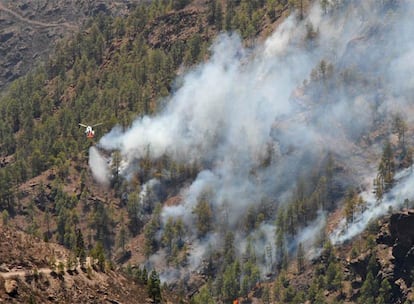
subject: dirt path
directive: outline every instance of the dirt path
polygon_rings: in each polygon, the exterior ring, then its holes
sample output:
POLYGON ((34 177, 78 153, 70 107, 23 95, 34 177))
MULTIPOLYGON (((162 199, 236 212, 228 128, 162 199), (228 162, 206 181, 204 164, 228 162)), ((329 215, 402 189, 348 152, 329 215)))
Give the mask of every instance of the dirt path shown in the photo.
POLYGON ((48 27, 56 27, 63 26, 71 29, 75 29, 79 28, 75 25, 66 22, 62 23, 46 23, 39 21, 28 19, 8 8, 0 1, 0 11, 3 11, 17 18, 22 21, 35 26, 48 27))
MULTIPOLYGON (((0 271, 0 276, 1 276, 5 279, 11 279, 19 277, 24 277, 32 275, 34 275, 34 270, 17 270, 19 271, 1 272, 0 271)), ((39 268, 41 269, 37 269, 37 273, 40 274, 49 274, 53 271, 49 268, 39 268)))

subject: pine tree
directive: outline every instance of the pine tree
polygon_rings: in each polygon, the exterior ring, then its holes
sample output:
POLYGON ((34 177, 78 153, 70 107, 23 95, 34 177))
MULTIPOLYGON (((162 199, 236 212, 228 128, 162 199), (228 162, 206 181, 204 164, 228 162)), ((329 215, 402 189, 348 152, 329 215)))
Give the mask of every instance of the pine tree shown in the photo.
POLYGON ((263 288, 262 299, 262 300, 264 304, 268 304, 272 303, 270 301, 270 289, 268 285, 267 285, 263 288))
POLYGON ((86 255, 84 241, 82 233, 80 229, 77 229, 76 234, 76 242, 75 253, 77 258, 78 256, 81 267, 83 267, 86 261, 86 255))
POLYGON ((384 193, 384 187, 382 179, 380 176, 376 176, 378 177, 374 178, 373 185, 374 189, 374 193, 377 201, 381 201, 383 197, 384 193))
POLYGON ((240 284, 239 280, 240 276, 240 265, 238 261, 237 260, 230 264, 226 267, 224 272, 223 275, 223 284, 221 293, 222 293, 224 299, 228 301, 232 300, 237 297, 239 296, 240 284))
POLYGON ((211 0, 208 5, 207 20, 207 22, 211 25, 215 23, 216 19, 216 0, 211 0))
POLYGON ((334 262, 331 262, 328 267, 326 271, 325 282, 327 289, 330 290, 336 291, 341 289, 342 285, 342 278, 341 271, 339 268, 338 264, 334 262))
POLYGON ((161 294, 160 279, 158 274, 155 269, 152 271, 148 280, 148 284, 147 288, 149 297, 156 303, 160 303, 161 301, 161 294))
POLYGON ((221 3, 220 1, 216 1, 215 10, 215 23, 217 31, 221 31, 223 26, 223 16, 221 3))
POLYGON ((191 303, 192 304, 214 304, 217 302, 215 302, 210 290, 211 290, 211 286, 209 286, 210 284, 203 286, 197 294, 192 298, 191 303))
POLYGON ((123 223, 119 232, 118 241, 123 253, 125 253, 125 247, 127 240, 127 232, 123 223))
POLYGON ((248 296, 249 288, 249 279, 247 275, 246 275, 244 276, 243 277, 241 283, 240 291, 240 295, 244 297, 246 297, 248 296))
POLYGON ((391 144, 388 140, 384 146, 380 163, 379 163, 377 176, 374 181, 374 191, 376 195, 377 200, 381 200, 384 193, 388 191, 393 186, 394 182, 395 166, 393 150, 392 149, 391 144))
POLYGON ((304 271, 305 258, 305 254, 302 243, 300 243, 298 244, 297 255, 297 267, 298 273, 302 273, 303 269, 304 271))
POLYGON ((9 213, 6 209, 2 211, 2 220, 3 226, 8 226, 9 217, 9 213))
POLYGON ((141 272, 140 280, 143 284, 147 284, 148 282, 148 273, 146 267, 143 267, 142 271, 141 272))
POLYGON ((360 214, 364 212, 366 210, 367 206, 366 207, 367 202, 361 197, 363 196, 359 196, 356 208, 356 211, 360 214))
POLYGON ((399 144, 399 146, 403 149, 405 149, 405 134, 407 130, 408 129, 407 124, 402 117, 401 114, 396 114, 393 119, 392 126, 392 128, 393 132, 397 133, 399 144))
POLYGON ((387 279, 383 279, 381 283, 379 291, 379 295, 377 299, 378 304, 382 303, 386 304, 387 303, 392 303, 392 296, 391 298, 392 292, 392 288, 388 280, 387 279))
POLYGON ((129 193, 127 203, 127 210, 129 222, 128 225, 129 229, 133 236, 136 236, 140 230, 143 224, 141 218, 141 213, 139 197, 139 193, 138 191, 134 191, 131 193, 129 193))
POLYGON ((207 200, 206 198, 201 198, 203 199, 200 199, 196 206, 194 210, 194 212, 197 218, 196 225, 198 231, 199 237, 202 237, 206 235, 212 228, 212 215, 213 213, 210 204, 207 200))
POLYGON ((320 0, 320 3, 321 7, 325 14, 327 13, 329 2, 329 0, 320 0))
MULTIPOLYGON (((368 274, 370 271, 375 277, 380 269, 380 266, 377 259, 375 254, 372 254, 368 262, 367 269, 368 274)), ((376 244, 374 239, 374 242, 372 246, 372 248, 375 248, 376 244)), ((372 238, 370 238, 366 241, 368 241, 372 238)))
POLYGON ((281 268, 285 268, 287 259, 287 256, 285 240, 285 236, 281 230, 279 229, 276 233, 276 241, 275 245, 276 249, 276 259, 277 267, 280 271, 281 268))
POLYGON ((351 223, 354 221, 354 217, 357 209, 358 199, 358 198, 354 190, 352 189, 348 191, 345 201, 345 216, 347 223, 351 223))
POLYGON ((234 262, 236 254, 234 244, 234 234, 230 231, 228 231, 225 236, 223 252, 224 256, 224 261, 225 267, 233 262, 234 262))
POLYGON ((375 297, 377 296, 378 290, 378 285, 372 273, 373 272, 369 272, 361 288, 360 292, 361 294, 358 300, 358 303, 364 304, 371 303, 375 303, 375 297))
POLYGON ((318 291, 315 297, 315 302, 314 300, 313 304, 325 304, 328 302, 325 299, 325 294, 324 296, 323 290, 318 290, 318 291))
POLYGON ((97 262, 97 263, 100 270, 103 271, 105 270, 105 259, 104 248, 101 242, 99 241, 98 241, 95 246, 90 252, 90 256, 98 261, 97 262))

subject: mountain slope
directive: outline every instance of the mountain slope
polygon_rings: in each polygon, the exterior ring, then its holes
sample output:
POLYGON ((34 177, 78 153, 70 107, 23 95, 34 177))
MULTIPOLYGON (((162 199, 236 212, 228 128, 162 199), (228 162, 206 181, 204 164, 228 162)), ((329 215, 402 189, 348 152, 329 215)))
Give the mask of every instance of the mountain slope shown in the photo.
MULTIPOLYGON (((410 203, 412 197, 412 120, 410 55, 412 49, 411 14, 413 7, 408 1, 323 2, 309 7, 306 1, 155 1, 138 7, 122 18, 99 15, 71 39, 62 41, 44 66, 13 83, 0 103, 2 158, 0 198, 4 221, 77 252, 77 239, 83 235, 88 252, 103 248, 107 258, 130 269, 131 263, 160 271, 162 280, 184 301, 225 303, 238 297, 266 302, 389 302, 386 293, 392 288, 392 302, 405 301, 411 294, 399 284, 411 284, 407 274, 396 274, 392 277, 376 268, 391 268, 390 249, 375 249, 376 218, 410 203), (96 131, 96 140, 87 141, 77 123, 91 123, 104 122, 96 131), (369 271, 364 273, 347 265, 348 255, 356 267, 367 264, 369 271), (366 242, 354 238, 367 229, 366 242), (276 30, 268 37, 262 38, 274 25, 276 30), (356 240, 352 251, 349 240, 356 240), (295 289, 310 291, 294 293, 295 289)), ((411 247, 398 249, 405 258, 411 247)))
POLYGON ((130 1, 130 3, 126 3, 122 1, 80 1, 76 4, 71 1, 35 1, 37 2, 23 0, 13 1, 1 0, 0 5, 0 40, 1 44, 0 53, 0 65, 2 69, 0 77, 0 90, 13 80, 24 75, 33 68, 35 67, 36 63, 45 60, 52 52, 58 41, 65 37, 69 37, 80 30, 87 19, 100 13, 107 13, 115 15, 120 15, 125 14, 129 7, 141 1, 130 1))
POLYGON ((147 296, 146 286, 135 283, 118 272, 108 269, 104 273, 92 264, 83 269, 78 266, 69 266, 69 260, 73 258, 72 253, 63 247, 52 243, 45 243, 34 237, 3 226, 0 230, 0 260, 2 261, 0 275, 0 299, 9 303, 100 303, 144 303, 147 296))

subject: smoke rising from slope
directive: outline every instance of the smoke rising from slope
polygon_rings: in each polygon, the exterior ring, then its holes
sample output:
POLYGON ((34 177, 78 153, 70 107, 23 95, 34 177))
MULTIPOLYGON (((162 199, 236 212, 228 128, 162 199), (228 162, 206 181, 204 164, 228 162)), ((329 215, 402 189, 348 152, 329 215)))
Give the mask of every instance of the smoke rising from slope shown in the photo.
POLYGON ((109 185, 110 179, 110 175, 108 165, 108 161, 99 153, 98 149, 94 147, 90 147, 89 152, 89 165, 92 171, 93 175, 94 178, 100 183, 104 185, 109 185))
POLYGON ((339 244, 352 238, 363 232, 370 222, 388 213, 390 209, 395 210, 402 207, 407 199, 410 201, 414 199, 414 175, 412 169, 410 168, 398 173, 396 177, 396 186, 388 193, 384 197, 381 201, 377 201, 373 192, 365 192, 360 194, 367 203, 366 210, 356 216, 352 223, 347 224, 345 219, 342 220, 330 237, 333 244, 339 244))
MULTIPOLYGON (((382 142, 372 140, 357 144, 392 112, 406 107, 409 103, 407 97, 413 90, 411 60, 414 47, 412 20, 413 5, 407 1, 401 2, 401 7, 394 13, 375 1, 352 2, 343 0, 341 7, 325 15, 317 4, 312 8, 306 20, 299 22, 293 14, 263 43, 251 49, 244 48, 237 34, 222 34, 211 47, 212 56, 207 62, 196 67, 183 77, 182 86, 168 98, 165 109, 155 116, 138 118, 126 132, 116 127, 99 141, 100 147, 108 150, 119 149, 126 166, 134 167, 146 154, 155 159, 166 154, 177 162, 200 162, 204 167, 190 187, 182 190, 183 202, 178 206, 163 207, 162 219, 181 217, 188 228, 188 238, 198 244, 193 211, 199 199, 207 190, 215 224, 222 224, 226 227, 238 227, 248 208, 255 208, 262 200, 272 201, 274 211, 288 198, 297 178, 314 166, 327 151, 331 152, 349 168, 349 175, 358 183, 375 170, 376 163, 366 162, 368 154, 378 155, 382 142)), ((194 244, 194 264, 200 263, 202 256, 194 244)), ((217 243, 214 236, 205 241, 212 246, 217 243)))

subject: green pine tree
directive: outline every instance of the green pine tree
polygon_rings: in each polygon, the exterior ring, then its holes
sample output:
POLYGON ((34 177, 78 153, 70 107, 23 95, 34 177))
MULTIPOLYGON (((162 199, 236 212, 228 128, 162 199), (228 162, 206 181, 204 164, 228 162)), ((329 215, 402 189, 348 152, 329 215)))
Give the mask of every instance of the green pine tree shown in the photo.
POLYGON ((158 274, 156 270, 152 270, 152 271, 148 280, 148 283, 147 288, 149 297, 156 303, 160 303, 161 301, 161 294, 160 279, 158 274))

